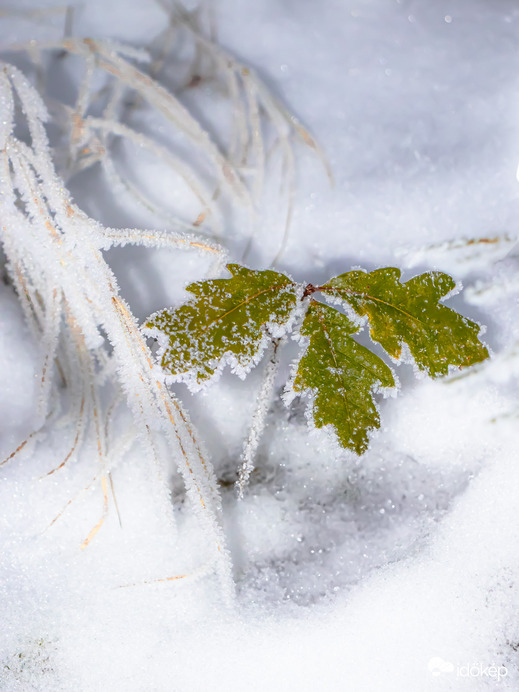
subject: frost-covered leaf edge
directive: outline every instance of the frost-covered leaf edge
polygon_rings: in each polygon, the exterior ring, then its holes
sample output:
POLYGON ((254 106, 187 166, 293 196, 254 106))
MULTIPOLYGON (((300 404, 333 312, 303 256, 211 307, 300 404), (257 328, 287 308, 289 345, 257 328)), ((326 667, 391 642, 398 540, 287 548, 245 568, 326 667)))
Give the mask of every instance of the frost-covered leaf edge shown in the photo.
MULTIPOLYGON (((219 359, 207 359, 208 365, 214 370, 212 375, 204 378, 201 383, 197 377, 197 370, 193 369, 180 373, 172 373, 164 372, 164 381, 168 384, 183 382, 193 394, 204 390, 219 380, 226 366, 230 367, 231 373, 236 375, 243 380, 256 365, 260 362, 272 340, 282 338, 291 333, 295 323, 303 317, 306 308, 302 300, 304 289, 304 285, 297 283, 285 272, 275 272, 289 281, 286 292, 294 294, 294 305, 287 319, 282 322, 271 320, 262 325, 262 332, 258 340, 257 347, 253 355, 245 365, 239 361, 238 355, 230 351, 224 353, 219 359)), ((140 327, 144 336, 155 339, 157 344, 155 355, 157 359, 161 360, 168 349, 169 341, 168 335, 156 326, 150 324, 156 317, 170 310, 177 310, 187 305, 193 305, 196 300, 196 294, 182 303, 176 309, 168 308, 157 311, 146 318, 145 323, 140 327)), ((236 263, 229 263, 224 266, 231 273, 231 277, 220 277, 216 279, 208 279, 189 283, 184 289, 189 292, 191 287, 211 281, 225 281, 235 278, 234 269, 250 269, 244 265, 236 263)), ((273 270, 249 270, 259 273, 265 273, 273 270)))
POLYGON ((361 326, 369 325, 369 335, 372 342, 381 346, 389 358, 397 365, 404 363, 412 365, 417 379, 426 376, 435 378, 455 374, 460 370, 481 363, 491 355, 490 347, 481 339, 486 331, 486 327, 480 323, 465 316, 444 304, 447 300, 460 292, 463 287, 461 282, 456 282, 449 274, 436 270, 432 270, 414 275, 405 281, 401 281, 402 269, 388 266, 368 271, 361 267, 356 267, 349 271, 331 278, 318 289, 330 304, 336 304, 341 306, 352 321, 356 322, 361 326), (355 308, 353 302, 346 297, 337 295, 337 291, 332 282, 342 278, 357 274, 363 274, 367 276, 383 271, 394 271, 399 287, 404 287, 422 278, 430 279, 436 289, 435 280, 447 280, 450 284, 450 288, 437 298, 437 307, 442 307, 464 324, 467 329, 474 331, 474 341, 480 348, 482 357, 463 364, 448 362, 442 366, 438 365, 436 371, 420 362, 413 356, 410 344, 410 339, 403 338, 398 340, 399 345, 398 354, 392 352, 373 335, 373 324, 369 315, 360 313, 355 308))
POLYGON ((304 318, 292 337, 301 348, 297 358, 293 361, 290 367, 290 374, 282 395, 282 399, 287 407, 296 396, 304 397, 306 401, 305 415, 310 430, 329 430, 339 447, 352 451, 360 455, 366 451, 375 431, 380 428, 380 407, 375 398, 375 394, 382 394, 385 398, 396 394, 399 387, 399 382, 396 375, 383 359, 372 350, 361 344, 352 337, 359 331, 354 331, 355 327, 361 328, 358 322, 350 320, 348 315, 345 315, 326 303, 310 299, 307 303, 304 318), (301 376, 301 366, 308 353, 312 337, 304 333, 305 323, 311 309, 316 309, 317 305, 326 310, 331 310, 338 316, 349 322, 353 330, 344 336, 352 341, 359 354, 365 351, 379 367, 385 368, 392 380, 392 384, 384 386, 380 380, 374 381, 366 393, 374 408, 372 424, 360 427, 355 431, 359 436, 356 444, 353 440, 349 445, 342 440, 341 432, 334 423, 320 423, 317 418, 316 400, 319 395, 315 387, 307 386, 298 387, 295 380, 301 376))

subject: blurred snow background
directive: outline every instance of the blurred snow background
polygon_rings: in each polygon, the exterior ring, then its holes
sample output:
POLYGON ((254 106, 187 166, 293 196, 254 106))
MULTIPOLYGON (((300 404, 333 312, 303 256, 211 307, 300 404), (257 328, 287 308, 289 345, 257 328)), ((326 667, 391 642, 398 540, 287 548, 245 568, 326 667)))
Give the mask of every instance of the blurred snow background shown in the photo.
MULTIPOLYGON (((177 537, 155 505, 150 470, 136 447, 112 473, 122 525, 113 509, 92 544, 83 552, 79 545, 102 513, 99 487, 84 492, 88 445, 75 462, 42 481, 38 478, 60 460, 66 447, 62 430, 42 430, 19 458, 1 468, 0 502, 2 529, 0 690, 345 690, 382 691, 519 689, 519 476, 517 468, 518 258, 515 243, 519 213, 519 8, 510 0, 265 0, 261 2, 214 1, 220 43, 253 68, 316 137, 327 156, 336 182, 332 189, 318 160, 301 146, 297 155, 298 185, 288 243, 277 265, 296 279, 316 283, 359 264, 367 269, 394 264, 406 267, 406 277, 431 268, 449 271, 467 289, 448 304, 485 324, 494 360, 473 374, 444 381, 414 380, 411 366, 400 366, 401 395, 381 402, 382 427, 362 459, 339 450, 323 433, 308 433, 302 405, 273 403, 250 488, 240 503, 231 487, 261 378, 259 368, 245 383, 225 375, 214 388, 194 398, 181 385, 176 390, 193 417, 223 483, 226 532, 233 559, 238 595, 238 612, 230 612, 221 605, 216 582, 203 571, 203 542, 175 482, 174 501, 180 524, 177 537), (498 238, 501 242, 464 245, 462 239, 498 238), (74 502, 49 530, 49 523, 72 498, 74 502), (187 579, 146 583, 184 573, 187 579)), ((33 429, 39 346, 28 333, 12 289, 1 285, 0 345, 3 391, 0 400, 1 457, 5 458, 33 429)), ((107 254, 127 300, 139 318, 182 299, 185 283, 204 277, 209 266, 196 255, 126 248, 107 254)), ((90 1, 76 6, 74 33, 146 45, 165 27, 166 16, 158 5, 130 0, 90 1)), ((126 197, 109 198, 95 168, 70 183, 78 204, 107 224, 161 227, 126 197)), ((285 211, 274 179, 247 263, 258 269, 269 265, 279 251, 285 211)), ((0 29, 1 44, 59 34, 62 18, 35 23, 6 16, 0 29)), ((232 259, 240 260, 248 239, 235 213, 226 220, 225 241, 232 259)), ((207 85, 192 107, 206 107, 196 116, 218 123, 219 99, 207 85)), ((144 158, 138 171, 159 194, 164 194, 162 174, 144 158)))

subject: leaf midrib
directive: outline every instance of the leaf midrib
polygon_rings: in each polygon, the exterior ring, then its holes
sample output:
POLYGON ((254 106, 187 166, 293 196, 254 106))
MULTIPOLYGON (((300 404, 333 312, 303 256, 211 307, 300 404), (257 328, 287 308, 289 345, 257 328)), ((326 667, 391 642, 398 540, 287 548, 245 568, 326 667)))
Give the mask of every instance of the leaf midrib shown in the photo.
MULTIPOLYGON (((336 353, 340 353, 343 358, 353 365, 369 373, 375 382, 377 381, 382 383, 381 375, 376 371, 361 361, 356 359, 342 349, 334 347, 330 336, 323 321, 324 318, 320 315, 317 315, 330 348, 335 365, 335 366, 340 372, 342 369, 334 355, 336 353)), ((364 348, 359 344, 349 335, 345 338, 349 339, 358 346, 364 348)), ((344 388, 347 390, 348 388, 341 374, 341 380, 344 388)), ((374 355, 372 351, 365 349, 370 353, 374 355)), ((385 366, 384 361, 380 360, 385 366)))
MULTIPOLYGON (((340 378, 343 386, 340 393, 341 397, 343 400, 348 422, 350 433, 350 437, 352 440, 355 430, 355 426, 350 414, 350 408, 351 408, 348 397, 345 395, 348 390, 341 373, 340 378)), ((329 348, 336 370, 340 372, 340 367, 335 356, 335 350, 324 319, 322 315, 318 311, 317 316, 324 336, 328 344, 329 348)))
POLYGON ((382 304, 401 313, 412 320, 421 324, 427 329, 437 332, 438 330, 415 316, 396 305, 393 304, 382 299, 362 291, 356 291, 352 289, 340 288, 330 285, 319 286, 319 290, 325 292, 335 292, 340 294, 344 293, 348 295, 353 295, 365 298, 373 302, 382 304))
POLYGON ((261 295, 262 295, 270 291, 292 286, 290 283, 286 283, 282 284, 279 284, 272 286, 260 291, 253 295, 248 297, 226 312, 220 315, 219 315, 206 326, 200 330, 201 335, 202 334, 209 330, 212 326, 218 322, 223 320, 229 315, 240 308, 253 300, 261 295))

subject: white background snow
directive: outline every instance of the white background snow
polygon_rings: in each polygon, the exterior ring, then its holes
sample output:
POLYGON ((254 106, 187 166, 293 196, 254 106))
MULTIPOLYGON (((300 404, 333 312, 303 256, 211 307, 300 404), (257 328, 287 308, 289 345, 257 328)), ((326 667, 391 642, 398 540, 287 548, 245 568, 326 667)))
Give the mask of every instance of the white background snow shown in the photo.
MULTIPOLYGON (((297 191, 288 244, 277 266, 299 281, 316 283, 354 267, 404 266, 405 278, 432 268, 450 272, 466 288, 448 304, 484 324, 494 360, 469 376, 441 381, 415 380, 411 365, 399 367, 400 395, 381 401, 382 426, 363 458, 339 450, 324 432, 308 432, 302 404, 273 402, 258 454, 257 469, 244 500, 238 501, 231 487, 223 487, 225 528, 237 587, 237 610, 229 611, 220 600, 217 581, 203 570, 203 545, 198 524, 182 506, 179 484, 173 498, 180 521, 177 536, 155 501, 153 470, 137 445, 112 473, 122 525, 113 507, 101 530, 85 551, 80 543, 101 515, 102 498, 98 486, 81 495, 90 448, 57 474, 38 480, 63 457, 63 429, 43 429, 23 453, 0 469, 1 556, 0 690, 104 691, 313 690, 409 691, 519 689, 519 490, 517 396, 518 355, 513 351, 519 332, 516 236, 519 219, 519 7, 512 0, 264 0, 260 2, 214 0, 220 43, 256 71, 321 144, 334 174, 333 188, 317 158, 301 145, 297 150, 297 191), (508 236, 501 244, 449 248, 448 241, 508 236), (47 531, 50 520, 74 497, 65 514, 47 531), (187 579, 145 583, 187 573, 187 579), (475 290, 487 282, 494 291, 475 290)), ((5 458, 34 428, 40 346, 28 331, 12 288, 0 285, 1 457, 5 458)), ((180 384, 177 389, 211 454, 219 479, 234 479, 261 378, 260 367, 244 382, 227 374, 207 392, 193 396, 180 384)), ((206 277, 207 262, 194 254, 127 248, 107 253, 123 293, 139 319, 182 300, 185 283, 206 277)), ((150 0, 94 0, 79 4, 73 31, 79 35, 111 38, 144 47, 165 27, 165 13, 150 0)), ((70 186, 78 204, 105 223, 160 228, 160 224, 125 198, 109 199, 96 168, 70 186)), ((246 263, 255 268, 269 267, 280 246, 284 220, 283 202, 273 192, 246 263)), ((2 17, 1 44, 60 33, 60 17, 47 25, 2 17)), ((233 215, 226 242, 231 259, 239 261, 248 239, 233 215)), ((143 159, 141 171, 151 189, 162 190, 162 173, 143 159)), ((209 88, 200 119, 215 117, 209 88)), ((283 361, 279 390, 288 371, 291 353, 283 361)))

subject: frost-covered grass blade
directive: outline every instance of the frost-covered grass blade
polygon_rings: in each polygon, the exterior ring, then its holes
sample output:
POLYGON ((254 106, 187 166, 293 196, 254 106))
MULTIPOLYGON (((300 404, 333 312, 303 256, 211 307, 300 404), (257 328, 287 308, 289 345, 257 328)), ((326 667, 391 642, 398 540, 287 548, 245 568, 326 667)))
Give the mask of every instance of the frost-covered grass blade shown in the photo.
MULTIPOLYGON (((100 250, 132 242, 150 247, 198 248, 214 255, 220 254, 218 248, 186 235, 135 229, 109 229, 93 220, 78 208, 55 169, 44 122, 49 118, 43 101, 21 72, 12 65, 1 63, 0 68, 0 100, 4 105, 5 120, 0 128, 0 182, 3 193, 0 197, 1 228, 0 241, 7 260, 7 272, 20 298, 29 323, 42 343, 43 359, 41 371, 40 424, 44 425, 49 417, 57 371, 70 395, 70 420, 76 421, 76 434, 66 456, 43 476, 57 478, 57 474, 78 451, 84 439, 90 435, 95 442, 96 469, 94 481, 100 483, 103 495, 103 514, 83 542, 85 548, 102 527, 108 508, 108 481, 111 471, 129 445, 109 445, 107 425, 121 389, 134 418, 133 442, 138 435, 145 448, 144 459, 155 463, 157 500, 164 510, 164 516, 174 529, 168 487, 164 479, 172 457, 177 465, 203 529, 210 538, 210 560, 219 576, 223 595, 229 601, 232 597, 232 577, 220 523, 221 505, 212 467, 192 425, 180 404, 164 386, 162 374, 154 363, 129 306, 120 297, 116 279, 100 250), (19 140, 14 131, 14 114, 24 119, 30 136, 30 143, 19 140), (158 450, 154 437, 161 432, 168 440, 168 452, 158 450), (111 385, 101 392, 105 379, 116 380, 111 385)), ((25 446, 23 442, 5 461, 12 461, 25 446)))

